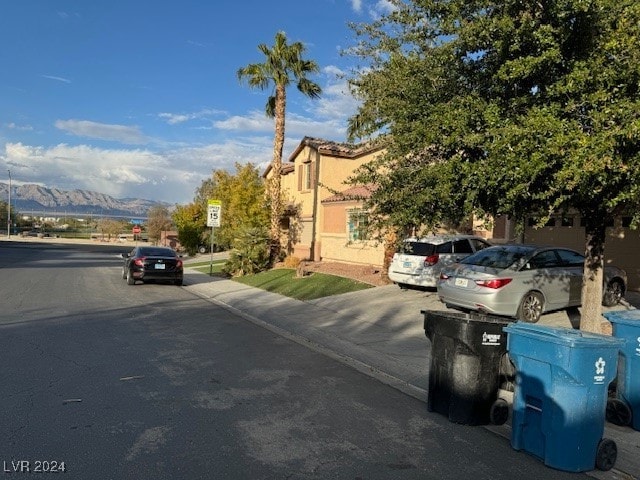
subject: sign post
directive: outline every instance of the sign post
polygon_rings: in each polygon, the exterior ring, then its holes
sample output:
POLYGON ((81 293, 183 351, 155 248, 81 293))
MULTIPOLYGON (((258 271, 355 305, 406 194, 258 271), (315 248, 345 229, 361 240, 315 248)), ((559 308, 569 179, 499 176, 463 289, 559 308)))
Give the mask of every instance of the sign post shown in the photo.
POLYGON ((135 225, 132 229, 133 237, 134 235, 134 240, 136 243, 137 245, 138 236, 141 232, 141 227, 137 225, 135 225))
POLYGON ((214 227, 220 227, 222 206, 220 200, 208 200, 207 222, 207 226, 211 228, 210 260, 210 276, 212 275, 213 267, 214 233, 214 227))

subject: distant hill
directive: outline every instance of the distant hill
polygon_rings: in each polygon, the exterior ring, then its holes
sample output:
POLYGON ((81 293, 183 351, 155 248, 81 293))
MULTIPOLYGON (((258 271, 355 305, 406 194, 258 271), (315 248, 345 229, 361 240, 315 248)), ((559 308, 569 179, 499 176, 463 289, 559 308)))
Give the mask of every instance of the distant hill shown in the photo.
MULTIPOLYGON (((74 213, 122 216, 146 216, 148 211, 152 206, 159 205, 170 207, 169 203, 133 198, 126 198, 118 199, 102 193, 84 190, 73 190, 69 191, 43 187, 34 183, 17 186, 12 185, 11 192, 11 202, 14 209, 19 213, 26 214, 30 212, 44 212, 61 215, 70 215, 74 213)), ((8 200, 8 183, 0 183, 0 199, 5 202, 8 200)))

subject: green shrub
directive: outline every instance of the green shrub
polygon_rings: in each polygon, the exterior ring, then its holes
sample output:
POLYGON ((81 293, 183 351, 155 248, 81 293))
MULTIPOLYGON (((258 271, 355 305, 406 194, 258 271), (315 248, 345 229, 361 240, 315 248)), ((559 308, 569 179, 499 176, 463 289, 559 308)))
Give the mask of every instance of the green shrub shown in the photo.
POLYGON ((235 238, 234 247, 229 258, 222 269, 223 273, 235 277, 249 274, 253 274, 267 270, 270 266, 269 255, 269 239, 266 230, 262 228, 251 228, 244 231, 239 238, 235 238))

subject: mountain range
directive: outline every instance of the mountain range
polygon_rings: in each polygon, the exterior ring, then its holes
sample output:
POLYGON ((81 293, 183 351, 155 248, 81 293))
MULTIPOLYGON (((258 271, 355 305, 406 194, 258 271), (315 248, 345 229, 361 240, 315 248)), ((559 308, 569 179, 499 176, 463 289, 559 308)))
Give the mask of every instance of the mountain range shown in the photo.
MULTIPOLYGON (((88 214, 122 216, 146 216, 149 209, 153 206, 159 205, 169 207, 169 203, 133 198, 123 198, 119 199, 102 193, 84 190, 62 190, 54 188, 49 188, 34 184, 25 184, 17 186, 11 185, 11 205, 16 212, 23 214, 29 213, 66 215, 77 214, 88 214)), ((0 199, 6 203, 8 199, 8 184, 0 182, 0 199)))

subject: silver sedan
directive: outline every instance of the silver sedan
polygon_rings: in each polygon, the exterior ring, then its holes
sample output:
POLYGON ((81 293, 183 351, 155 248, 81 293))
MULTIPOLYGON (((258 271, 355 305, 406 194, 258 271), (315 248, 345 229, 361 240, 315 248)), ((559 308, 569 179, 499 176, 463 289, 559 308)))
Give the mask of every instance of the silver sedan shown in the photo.
MULTIPOLYGON (((536 323, 542 314, 547 312, 581 305, 584 256, 572 249, 519 244, 495 246, 482 250, 443 270, 437 284, 439 299, 448 306, 465 310, 472 310, 511 317, 528 322, 536 323)), ((626 290, 627 277, 625 270, 607 265, 604 274, 603 306, 612 306, 620 302, 626 290)))

